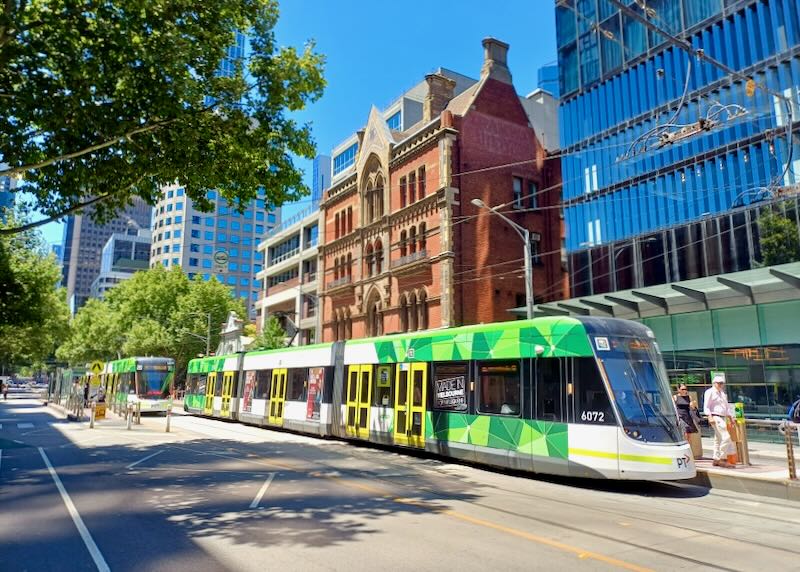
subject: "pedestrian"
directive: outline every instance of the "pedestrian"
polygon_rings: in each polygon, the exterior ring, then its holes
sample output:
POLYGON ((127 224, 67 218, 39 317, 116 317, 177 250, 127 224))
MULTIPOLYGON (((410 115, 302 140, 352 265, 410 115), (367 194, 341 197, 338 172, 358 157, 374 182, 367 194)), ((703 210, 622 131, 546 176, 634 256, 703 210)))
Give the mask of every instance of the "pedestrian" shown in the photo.
POLYGON ((704 393, 704 413, 708 418, 709 423, 714 431, 713 465, 728 468, 735 468, 735 448, 728 430, 728 420, 733 421, 732 410, 727 398, 724 379, 716 376, 711 387, 704 393))
POLYGON ((686 438, 690 445, 694 458, 697 459, 703 455, 702 443, 697 422, 697 403, 691 399, 688 391, 688 387, 684 384, 680 384, 678 388, 678 392, 674 397, 679 419, 686 438))
POLYGON ((9 390, 9 386, 8 382, 0 382, 0 385, 2 385, 2 389, 3 395, 4 400, 7 400, 8 390, 9 390))
POLYGON ((800 423, 800 397, 799 395, 789 408, 787 415, 787 419, 795 423, 800 423))

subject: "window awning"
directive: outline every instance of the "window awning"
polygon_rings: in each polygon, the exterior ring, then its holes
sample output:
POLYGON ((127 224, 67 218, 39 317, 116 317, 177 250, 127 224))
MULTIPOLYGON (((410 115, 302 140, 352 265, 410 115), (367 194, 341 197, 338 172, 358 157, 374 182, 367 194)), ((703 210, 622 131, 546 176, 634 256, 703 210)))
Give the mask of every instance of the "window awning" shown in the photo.
MULTIPOLYGON (((575 316, 590 315, 634 319, 715 309, 800 299, 800 262, 785 264, 665 284, 575 298, 534 305, 534 316, 571 315, 575 316)), ((513 314, 524 317, 526 313, 525 307, 510 309, 513 314)))

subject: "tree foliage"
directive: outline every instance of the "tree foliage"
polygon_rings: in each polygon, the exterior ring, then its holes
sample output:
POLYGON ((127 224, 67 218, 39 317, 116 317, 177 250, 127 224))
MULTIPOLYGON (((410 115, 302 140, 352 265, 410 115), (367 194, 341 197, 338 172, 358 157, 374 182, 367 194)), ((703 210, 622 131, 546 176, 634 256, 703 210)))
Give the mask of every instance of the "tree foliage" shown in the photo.
POLYGON ((250 344, 249 349, 256 350, 265 350, 281 348, 285 346, 287 334, 281 325, 276 316, 270 316, 262 332, 250 344))
MULTIPOLYGON (((41 235, 34 230, 9 236, 0 236, 0 362, 5 366, 40 363, 52 355, 56 346, 63 338, 66 333, 69 316, 65 291, 56 287, 61 278, 60 270, 41 235)), ((7 226, 15 226, 27 222, 24 213, 7 211, 7 226)))
POLYGON ((303 50, 277 46, 273 31, 278 17, 277 0, 166 0, 95 2, 8 0, 0 13, 0 164, 0 175, 23 175, 24 180, 17 190, 32 193, 39 210, 55 218, 100 198, 92 215, 101 220, 109 218, 136 194, 153 204, 163 186, 179 181, 199 209, 211 209, 205 193, 214 188, 233 204, 247 205, 263 187, 268 204, 278 205, 308 193, 292 156, 313 158, 315 150, 308 125, 299 125, 290 115, 321 96, 324 85, 322 70, 324 59, 309 42, 303 50), (250 51, 245 59, 224 59, 235 42, 237 31, 247 31, 250 51))
POLYGON ((770 209, 760 214, 758 221, 761 249, 763 260, 763 265, 768 266, 793 262, 800 260, 800 238, 798 234, 798 229, 795 223, 784 215, 776 213, 770 209))
POLYGON ((231 311, 246 315, 242 300, 232 298, 229 289, 214 278, 206 282, 199 278, 191 280, 177 267, 167 270, 159 265, 152 269, 136 273, 129 279, 108 292, 105 300, 91 300, 78 311, 71 324, 69 337, 57 351, 57 357, 77 366, 96 359, 108 360, 126 356, 165 356, 175 358, 177 371, 181 372, 190 359, 206 351, 206 340, 210 314, 211 334, 210 347, 213 352, 219 343, 220 327, 231 311))

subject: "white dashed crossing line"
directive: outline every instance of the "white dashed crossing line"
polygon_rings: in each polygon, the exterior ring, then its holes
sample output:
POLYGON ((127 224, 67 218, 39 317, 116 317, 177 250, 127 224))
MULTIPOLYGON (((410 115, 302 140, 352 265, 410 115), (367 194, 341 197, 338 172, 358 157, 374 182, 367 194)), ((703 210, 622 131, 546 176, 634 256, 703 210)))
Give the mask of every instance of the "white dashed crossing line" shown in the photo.
POLYGON ((163 448, 162 450, 157 451, 131 464, 126 467, 127 469, 131 469, 137 465, 156 456, 157 455, 164 452, 163 448))
POLYGON ((256 496, 249 506, 250 509, 254 509, 257 508, 263 496, 274 478, 276 473, 269 473, 269 475, 258 492, 256 496))

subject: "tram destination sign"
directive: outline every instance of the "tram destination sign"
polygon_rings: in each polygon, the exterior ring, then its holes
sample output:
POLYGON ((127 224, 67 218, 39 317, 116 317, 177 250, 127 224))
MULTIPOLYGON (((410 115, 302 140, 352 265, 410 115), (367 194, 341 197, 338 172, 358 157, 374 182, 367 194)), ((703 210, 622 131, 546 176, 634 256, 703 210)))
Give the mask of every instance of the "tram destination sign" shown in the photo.
POLYGON ((464 376, 435 380, 435 408, 440 409, 462 411, 467 409, 466 386, 466 380, 464 376))

